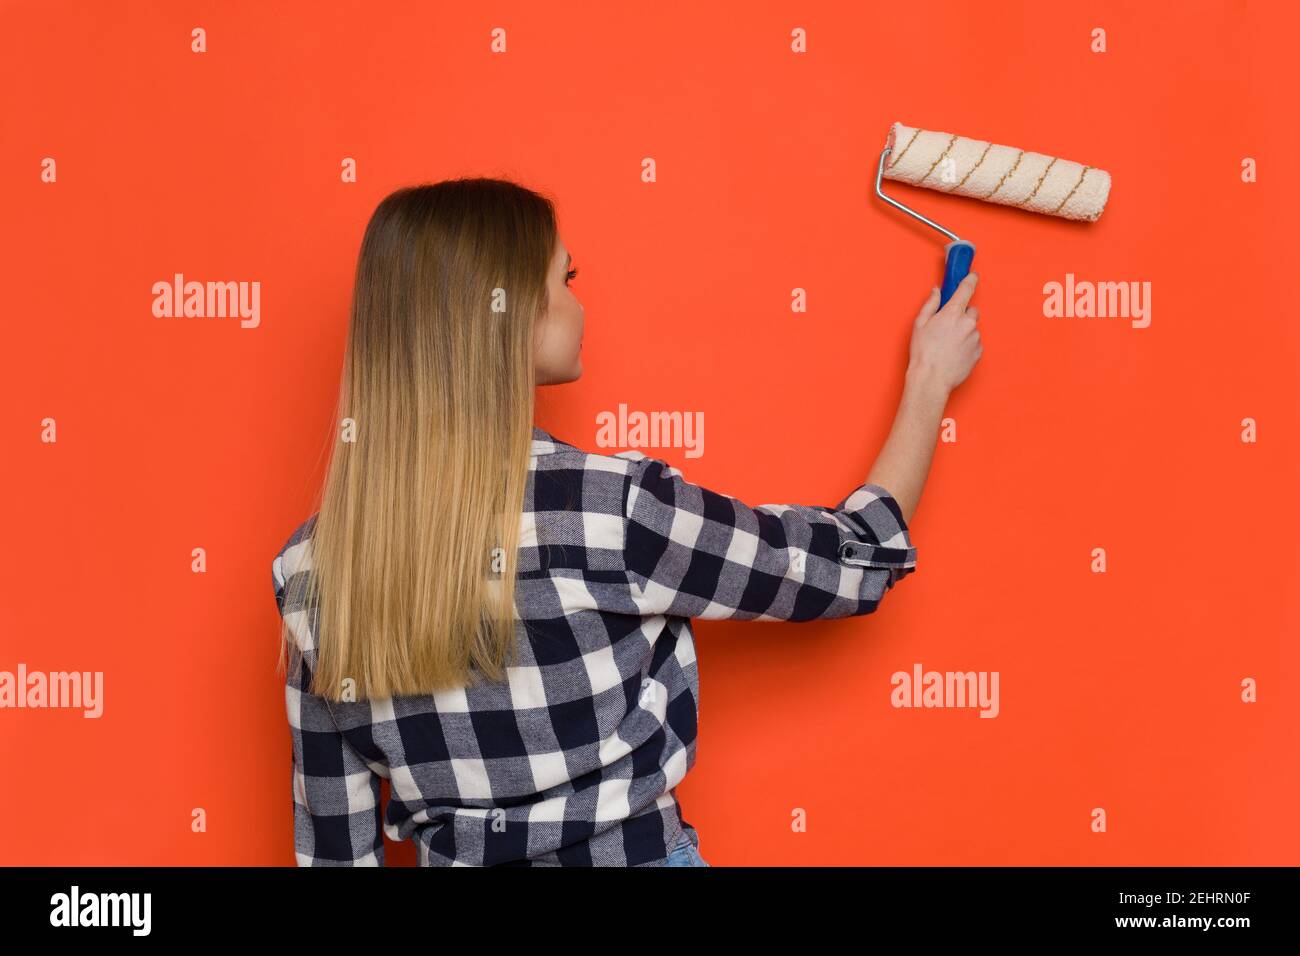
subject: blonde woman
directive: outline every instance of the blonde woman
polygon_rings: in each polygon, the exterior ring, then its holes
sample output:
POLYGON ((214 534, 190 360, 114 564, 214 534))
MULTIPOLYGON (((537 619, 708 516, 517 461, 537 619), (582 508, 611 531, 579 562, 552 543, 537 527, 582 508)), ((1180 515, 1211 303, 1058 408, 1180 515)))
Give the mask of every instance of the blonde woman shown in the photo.
POLYGON ((420 865, 704 866, 698 832, 685 820, 674 790, 694 763, 699 686, 691 618, 797 622, 869 614, 917 561, 907 526, 924 485, 947 396, 967 376, 981 353, 970 276, 942 311, 934 289, 914 322, 904 393, 891 431, 866 480, 835 506, 751 505, 690 483, 664 460, 633 451, 594 455, 534 423, 534 387, 574 381, 582 374, 583 309, 569 284, 575 275, 550 199, 509 181, 476 177, 400 189, 381 201, 366 229, 359 256, 331 457, 317 512, 296 528, 273 562, 291 740, 296 856, 300 866, 383 865, 384 837, 414 840, 420 865), (381 814, 380 781, 391 782, 387 812, 381 814))

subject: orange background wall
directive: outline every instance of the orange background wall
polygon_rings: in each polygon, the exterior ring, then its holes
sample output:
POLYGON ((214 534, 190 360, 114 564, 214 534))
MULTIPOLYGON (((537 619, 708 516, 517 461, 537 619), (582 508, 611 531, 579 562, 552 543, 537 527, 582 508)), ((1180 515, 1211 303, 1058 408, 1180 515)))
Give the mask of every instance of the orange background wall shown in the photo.
POLYGON ((106 712, 0 710, 0 863, 293 864, 289 740, 278 673, 270 559, 310 510, 333 412, 357 244, 374 205, 396 186, 458 175, 505 175, 555 194, 587 321, 582 381, 540 391, 539 422, 592 451, 600 411, 704 411, 706 455, 654 448, 696 482, 754 503, 835 503, 865 476, 890 424, 903 380, 911 318, 938 275, 943 242, 871 195, 876 160, 894 120, 1055 155, 1109 170, 1115 184, 1100 222, 1073 223, 890 183, 885 190, 976 243, 984 357, 949 405, 959 440, 940 446, 912 529, 919 567, 867 618, 799 625, 698 622, 702 696, 698 763, 677 792, 711 864, 1280 864, 1297 862, 1298 474, 1294 44, 1297 14, 1282 3, 1084 4, 574 3, 0 3, 0 188, 6 317, 0 417, 4 446, 0 670, 104 670, 106 712), (927 669, 1000 671, 1001 714, 891 708, 889 676, 918 662, 927 669), (262 322, 153 318, 151 285, 178 272, 194 279, 262 282, 262 322), (1078 280, 1152 282, 1152 323, 1043 317, 1043 283, 1078 280), (344 157, 357 159, 359 183, 339 182, 344 157), (793 288, 808 289, 808 313, 791 313, 793 288), (190 52, 191 28, 207 30, 208 52, 190 52), (58 183, 40 182, 42 158, 57 160, 58 183), (505 27, 508 53, 489 51, 493 27, 505 27), (58 443, 39 441, 44 417, 57 419, 58 443), (208 550, 207 573, 190 571, 193 547, 208 550), (1258 183, 1241 182, 1242 158, 1258 161, 1258 183), (1108 52, 1090 52, 1092 28, 1107 30, 1108 52), (808 53, 790 52, 792 29, 807 30, 808 53), (1092 808, 1107 810, 1108 832, 1090 832, 1092 808), (1242 679, 1258 681, 1258 703, 1240 701, 1242 679), (1095 547, 1107 549, 1108 572, 1089 570, 1095 547), (640 181, 645 156, 657 160, 658 182, 640 181), (808 832, 790 831, 794 808, 808 812, 808 832), (206 809, 207 832, 191 833, 193 808, 206 809), (1243 418, 1258 422, 1258 442, 1241 441, 1243 418))

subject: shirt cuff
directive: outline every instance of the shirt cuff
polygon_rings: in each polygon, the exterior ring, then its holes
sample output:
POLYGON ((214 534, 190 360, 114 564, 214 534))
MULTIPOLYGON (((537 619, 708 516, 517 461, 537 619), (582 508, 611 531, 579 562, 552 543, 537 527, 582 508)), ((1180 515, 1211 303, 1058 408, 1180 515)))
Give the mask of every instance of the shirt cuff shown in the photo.
POLYGON ((883 568, 916 568, 916 549, 911 540, 909 530, 896 500, 888 490, 877 484, 865 483, 838 505, 838 511, 846 517, 853 527, 853 537, 842 542, 839 549, 839 557, 843 563, 856 566, 883 568))

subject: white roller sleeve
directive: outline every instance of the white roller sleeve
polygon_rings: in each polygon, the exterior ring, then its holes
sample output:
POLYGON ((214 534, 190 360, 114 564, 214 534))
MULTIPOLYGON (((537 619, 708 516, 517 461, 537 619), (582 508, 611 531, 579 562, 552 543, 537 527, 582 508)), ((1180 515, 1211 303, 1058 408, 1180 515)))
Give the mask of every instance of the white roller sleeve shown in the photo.
POLYGON ((885 178, 981 200, 1075 220, 1095 221, 1101 214, 1108 199, 1112 177, 1103 170, 1033 152, 940 132, 918 129, 895 122, 889 135, 890 150, 883 174, 885 178))

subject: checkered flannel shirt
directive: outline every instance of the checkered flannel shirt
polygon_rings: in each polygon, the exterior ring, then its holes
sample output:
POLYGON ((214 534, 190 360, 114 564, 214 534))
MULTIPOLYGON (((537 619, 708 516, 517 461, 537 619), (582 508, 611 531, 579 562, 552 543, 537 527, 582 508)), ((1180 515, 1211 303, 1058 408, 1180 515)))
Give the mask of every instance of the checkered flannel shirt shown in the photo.
POLYGON ((294 644, 285 684, 292 743, 292 784, 297 863, 306 866, 383 865, 385 832, 393 840, 413 839, 420 865, 660 866, 681 837, 696 839, 673 790, 695 762, 699 678, 690 618, 801 621, 869 614, 898 580, 914 570, 916 554, 897 503, 885 488, 865 482, 836 506, 764 505, 756 507, 688 482, 677 468, 637 451, 592 455, 535 426, 521 535, 516 596, 521 654, 505 681, 433 694, 335 703, 309 693, 317 610, 291 606, 285 582, 310 570, 310 538, 316 514, 297 528, 272 563, 276 600, 294 644), (380 778, 390 781, 386 816, 380 813, 380 778))

